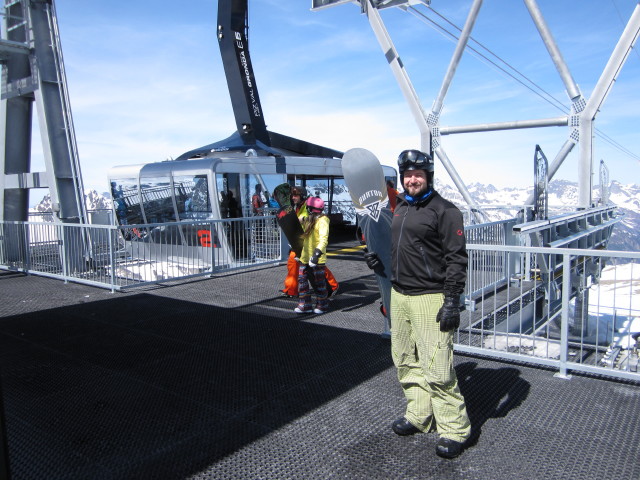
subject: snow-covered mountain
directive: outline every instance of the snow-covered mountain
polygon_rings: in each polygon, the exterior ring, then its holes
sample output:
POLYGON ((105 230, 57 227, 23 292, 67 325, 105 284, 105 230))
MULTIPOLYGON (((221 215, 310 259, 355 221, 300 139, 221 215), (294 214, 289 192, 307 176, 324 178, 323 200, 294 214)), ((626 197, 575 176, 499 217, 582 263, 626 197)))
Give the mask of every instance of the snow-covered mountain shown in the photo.
MULTIPOLYGON (((85 190, 85 197, 86 207, 88 211, 105 210, 112 210, 112 201, 108 193, 99 194, 96 190, 85 190)), ((50 194, 46 194, 38 204, 28 210, 31 213, 52 213, 52 203, 50 194)))
MULTIPOLYGON (((624 213, 624 219, 615 226, 609 245, 610 250, 640 251, 640 191, 640 186, 633 184, 624 185, 614 180, 610 186, 609 202, 618 206, 619 212, 624 213)), ((484 206, 491 220, 507 219, 514 216, 532 193, 532 187, 524 188, 511 187, 499 189, 492 185, 473 183, 468 186, 469 192, 478 205, 484 206)), ((578 183, 562 180, 552 180, 549 185, 549 213, 552 215, 573 210, 578 203, 578 183)), ((108 193, 101 194, 94 190, 86 190, 85 195, 87 210, 112 209, 112 202, 108 193)), ((441 195, 457 204, 464 210, 466 204, 460 194, 455 188, 440 182, 436 178, 436 188, 441 195)), ((48 194, 30 211, 39 213, 51 212, 51 200, 48 194)), ((601 196, 599 188, 594 187, 593 198, 597 201, 601 196)), ((335 192, 336 197, 348 199, 347 191, 335 192)))
MULTIPOLYGON (((520 206, 524 205, 528 198, 533 192, 533 187, 522 188, 510 187, 499 189, 492 185, 474 183, 467 186, 472 197, 479 205, 520 206)), ((549 183, 548 201, 550 213, 571 210, 578 204, 578 183, 562 180, 554 180, 549 183)), ((622 186, 615 181, 611 188, 610 202, 617 203, 613 198, 613 190, 623 194, 617 199, 626 202, 631 198, 635 198, 636 202, 640 202, 640 187, 633 185, 622 186)), ((436 188, 441 194, 457 204, 461 205, 465 203, 459 193, 451 186, 442 184, 436 178, 436 188)), ((597 186, 593 192, 593 198, 597 201, 600 197, 600 192, 597 186)), ((636 207, 640 212, 640 204, 636 207)))
MULTIPOLYGON (((618 206, 618 211, 624 214, 624 219, 614 227, 613 234, 609 244, 611 250, 640 251, 640 194, 640 186, 633 184, 624 185, 614 180, 610 186, 609 197, 609 203, 618 206)), ((486 210, 492 221, 512 217, 527 200, 533 191, 533 187, 521 188, 516 187, 499 189, 490 184, 486 185, 475 183, 468 185, 469 192, 478 205, 485 206, 513 206, 517 208, 499 208, 486 210)), ((578 183, 564 180, 553 180, 549 183, 548 202, 550 216, 574 210, 578 202, 578 183)), ((436 178, 436 188, 441 195, 457 204, 464 210, 466 204, 461 195, 455 188, 441 183, 436 178)), ((600 190, 597 185, 593 191, 592 199, 597 202, 601 196, 600 190)))

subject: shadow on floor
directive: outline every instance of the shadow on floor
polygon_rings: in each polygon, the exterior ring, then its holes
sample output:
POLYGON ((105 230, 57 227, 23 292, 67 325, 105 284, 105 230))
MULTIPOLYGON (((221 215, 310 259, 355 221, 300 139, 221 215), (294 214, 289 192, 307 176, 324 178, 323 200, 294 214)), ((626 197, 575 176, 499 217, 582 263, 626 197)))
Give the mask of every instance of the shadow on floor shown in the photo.
POLYGON ((15 478, 123 478, 157 472, 163 478, 180 478, 210 464, 332 400, 391 366, 387 340, 372 334, 261 314, 145 294, 135 295, 0 318, 0 352, 11 466, 15 478))
POLYGON ((477 362, 465 362, 456 366, 456 371, 458 378, 461 392, 465 399, 467 410, 472 427, 472 434, 468 444, 472 445, 476 443, 481 433, 482 426, 490 419, 506 417, 510 411, 521 406, 528 396, 530 389, 530 384, 520 376, 520 369, 513 367, 507 367, 495 369, 479 368, 477 362))

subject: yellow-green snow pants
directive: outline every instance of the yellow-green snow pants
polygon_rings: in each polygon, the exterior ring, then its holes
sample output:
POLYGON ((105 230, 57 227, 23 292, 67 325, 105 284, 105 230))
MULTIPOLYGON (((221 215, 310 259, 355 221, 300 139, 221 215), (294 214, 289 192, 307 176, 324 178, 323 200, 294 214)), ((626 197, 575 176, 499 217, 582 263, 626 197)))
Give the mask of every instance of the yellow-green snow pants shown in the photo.
POLYGON ((434 424, 439 434, 443 437, 462 442, 470 436, 470 425, 463 396, 460 392, 453 364, 453 331, 445 332, 440 331, 436 316, 444 300, 444 295, 439 293, 413 296, 404 295, 392 289, 390 309, 391 329, 391 346, 393 362, 397 369, 397 375, 407 400, 407 406, 405 416, 409 422, 424 432, 434 430, 434 424))

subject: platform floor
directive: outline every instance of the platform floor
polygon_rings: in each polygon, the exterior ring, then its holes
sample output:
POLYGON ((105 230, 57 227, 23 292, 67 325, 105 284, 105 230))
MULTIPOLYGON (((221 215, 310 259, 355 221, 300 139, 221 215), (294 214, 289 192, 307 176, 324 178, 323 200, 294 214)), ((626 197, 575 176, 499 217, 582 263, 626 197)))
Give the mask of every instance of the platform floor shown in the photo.
POLYGON ((640 385, 575 374, 570 380, 557 379, 550 370, 456 353, 455 365, 476 437, 473 445, 453 461, 435 456, 436 434, 397 437, 389 424, 404 413, 404 401, 390 357, 389 341, 381 336, 383 328, 374 278, 364 263, 360 252, 344 251, 330 257, 329 264, 342 286, 325 316, 294 314, 295 301, 277 295, 287 268, 283 265, 120 293, 18 273, 0 272, 0 364, 11 471, 13 480, 91 479, 431 479, 640 479, 640 385))

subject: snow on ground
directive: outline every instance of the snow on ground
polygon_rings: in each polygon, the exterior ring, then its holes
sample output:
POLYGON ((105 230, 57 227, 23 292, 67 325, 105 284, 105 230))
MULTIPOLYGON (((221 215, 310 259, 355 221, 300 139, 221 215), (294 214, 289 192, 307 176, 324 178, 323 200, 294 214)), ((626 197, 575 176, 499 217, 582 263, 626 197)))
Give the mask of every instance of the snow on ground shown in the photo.
POLYGON ((203 269, 199 267, 189 266, 167 262, 150 262, 129 263, 116 266, 116 276, 123 278, 139 281, 152 282, 202 273, 203 269))
POLYGON ((640 265, 632 263, 613 266, 609 266, 603 269, 599 283, 592 286, 589 293, 589 311, 590 319, 595 318, 602 320, 607 320, 611 324, 606 327, 612 332, 611 342, 624 348, 632 348, 636 342, 632 338, 632 334, 640 332, 640 265))
POLYGON ((483 345, 484 348, 523 354, 530 355, 542 358, 556 359, 560 359, 560 342, 539 337, 514 334, 503 334, 501 335, 489 335, 484 338, 483 345))
MULTIPOLYGON (((589 306, 587 328, 582 330, 580 339, 585 343, 605 346, 614 345, 626 349, 632 349, 637 342, 632 338, 632 334, 640 332, 640 265, 629 263, 630 264, 611 265, 603 269, 599 283, 592 285, 589 289, 589 306)), ((487 335, 483 342, 484 348, 530 355, 545 358, 560 358, 560 342, 539 337, 506 334, 487 335)), ((574 325, 574 301, 570 307, 569 325, 574 325)))

